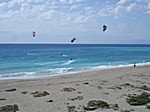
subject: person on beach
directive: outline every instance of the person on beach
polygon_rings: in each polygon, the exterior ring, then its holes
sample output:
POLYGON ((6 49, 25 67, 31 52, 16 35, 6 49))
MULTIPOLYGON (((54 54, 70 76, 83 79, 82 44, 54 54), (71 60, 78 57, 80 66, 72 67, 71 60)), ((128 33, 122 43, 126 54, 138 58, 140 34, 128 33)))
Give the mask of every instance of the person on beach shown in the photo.
POLYGON ((134 61, 134 67, 136 67, 136 63, 134 61))

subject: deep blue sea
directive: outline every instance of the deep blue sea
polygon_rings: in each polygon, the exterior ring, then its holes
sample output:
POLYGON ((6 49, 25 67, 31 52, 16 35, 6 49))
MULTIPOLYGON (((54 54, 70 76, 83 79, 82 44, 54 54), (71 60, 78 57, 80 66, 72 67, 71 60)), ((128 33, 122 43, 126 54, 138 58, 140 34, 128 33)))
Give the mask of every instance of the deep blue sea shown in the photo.
POLYGON ((141 65, 150 64, 150 45, 122 45, 90 44, 0 44, 0 79, 4 79, 6 78, 10 79, 17 78, 34 78, 46 76, 61 75, 59 74, 72 73, 82 71, 98 69, 104 69, 116 67, 132 66, 135 61, 137 65, 141 65))

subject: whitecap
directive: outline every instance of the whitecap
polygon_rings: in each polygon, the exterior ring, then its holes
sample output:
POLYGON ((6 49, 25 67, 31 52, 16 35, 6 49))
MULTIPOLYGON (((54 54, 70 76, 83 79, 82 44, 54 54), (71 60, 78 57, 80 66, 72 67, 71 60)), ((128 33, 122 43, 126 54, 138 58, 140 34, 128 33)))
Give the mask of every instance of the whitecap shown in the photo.
POLYGON ((35 56, 39 54, 36 53, 27 53, 27 56, 35 56))
POLYGON ((37 73, 34 72, 16 72, 12 73, 0 74, 0 77, 5 78, 9 78, 7 79, 11 78, 9 79, 16 78, 21 78, 34 75, 37 73))
POLYGON ((69 65, 74 62, 76 61, 74 60, 70 60, 66 62, 61 65, 62 66, 69 65))
POLYGON ((62 56, 64 57, 68 57, 68 55, 63 54, 62 56))
POLYGON ((58 62, 47 62, 39 63, 35 63, 35 65, 48 65, 57 64, 61 62, 56 61, 58 62))
POLYGON ((74 68, 71 67, 69 68, 61 68, 49 69, 46 71, 52 74, 55 74, 66 73, 72 70, 74 68))
MULTIPOLYGON (((133 64, 126 64, 112 65, 104 65, 92 67, 89 69, 98 69, 102 70, 105 69, 118 68, 129 67, 133 67, 134 66, 134 62, 133 64)), ((143 63, 136 63, 136 66, 141 66, 150 65, 150 62, 147 62, 143 63)))

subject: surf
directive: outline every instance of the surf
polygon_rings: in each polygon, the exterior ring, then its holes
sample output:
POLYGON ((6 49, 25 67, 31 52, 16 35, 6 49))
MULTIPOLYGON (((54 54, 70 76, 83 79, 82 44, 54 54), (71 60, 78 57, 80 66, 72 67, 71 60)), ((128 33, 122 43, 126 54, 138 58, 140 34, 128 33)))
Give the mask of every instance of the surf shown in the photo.
POLYGON ((64 66, 69 65, 76 61, 77 60, 70 60, 68 61, 63 63, 61 66, 64 66))

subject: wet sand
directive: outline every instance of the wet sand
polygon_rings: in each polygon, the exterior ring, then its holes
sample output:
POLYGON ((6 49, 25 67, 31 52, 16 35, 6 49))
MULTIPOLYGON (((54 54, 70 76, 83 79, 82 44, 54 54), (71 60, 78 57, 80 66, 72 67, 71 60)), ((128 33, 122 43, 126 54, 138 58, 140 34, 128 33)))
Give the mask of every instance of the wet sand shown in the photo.
POLYGON ((102 101, 106 102, 109 106, 109 108, 103 108, 99 107, 93 108, 91 112, 149 112, 150 109, 145 108, 147 104, 135 106, 131 105, 126 101, 128 97, 134 95, 139 95, 144 92, 149 93, 150 95, 150 66, 141 66, 139 67, 131 67, 117 68, 105 70, 97 70, 65 75, 49 77, 34 79, 18 79, 4 80, 0 80, 0 112, 3 112, 2 109, 7 108, 6 105, 13 105, 11 106, 17 105, 17 112, 87 112, 86 107, 88 107, 88 101, 102 101))

